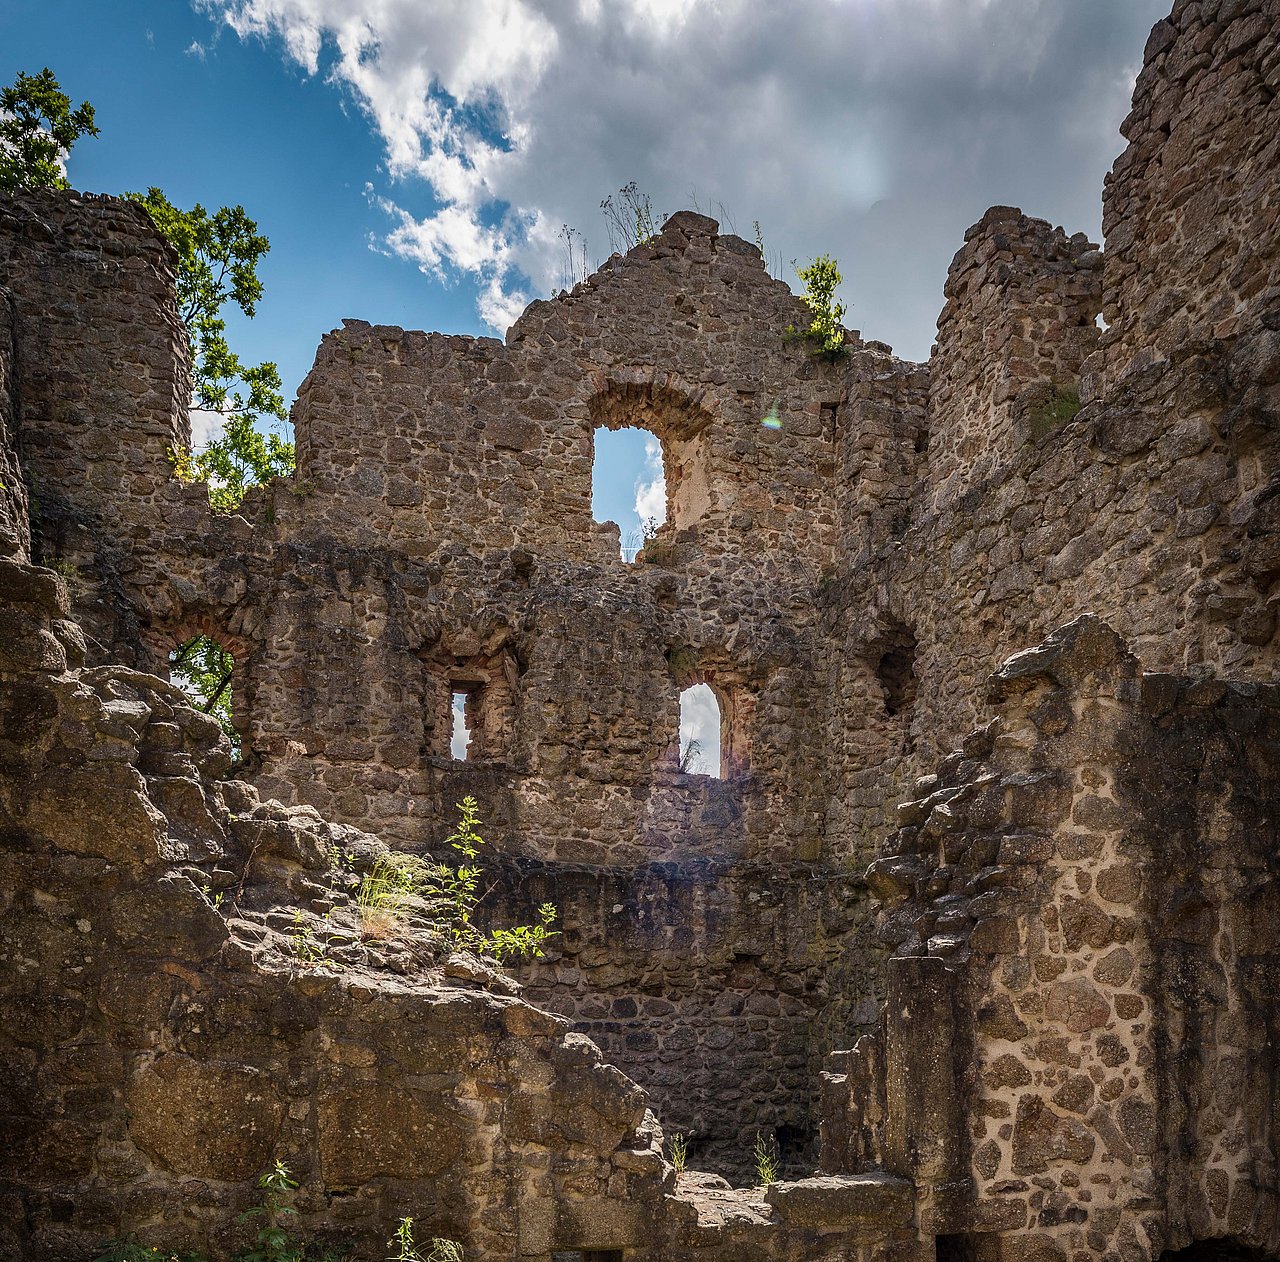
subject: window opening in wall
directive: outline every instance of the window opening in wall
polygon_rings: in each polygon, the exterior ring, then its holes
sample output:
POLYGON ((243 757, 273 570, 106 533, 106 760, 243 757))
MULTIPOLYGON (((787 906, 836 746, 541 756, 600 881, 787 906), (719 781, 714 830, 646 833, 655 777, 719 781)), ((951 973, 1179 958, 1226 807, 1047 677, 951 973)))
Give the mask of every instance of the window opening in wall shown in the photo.
POLYGON ((700 682, 685 689, 680 693, 680 722, 679 771, 688 774, 702 774, 717 778, 723 776, 721 737, 721 713, 718 699, 710 686, 700 682))
POLYGON ((458 761, 465 761, 476 752, 474 737, 479 725, 480 687, 475 685, 471 686, 455 685, 451 695, 452 728, 450 750, 452 758, 458 761))
POLYGON ((916 641, 914 635, 903 626, 890 633, 883 645, 876 669, 876 673, 884 693, 885 712, 890 715, 897 715, 909 707, 916 700, 917 684, 915 672, 916 641))
POLYGON ((667 517, 667 492, 662 447, 657 437, 644 429, 628 426, 615 429, 599 428, 595 431, 595 446, 592 487, 592 513, 598 523, 612 522, 619 526, 621 554, 624 560, 632 563, 667 517))
POLYGON ((240 736, 233 723, 232 707, 235 661, 231 652, 209 636, 201 634, 185 640, 172 650, 169 657, 170 680, 191 698, 192 706, 216 719, 230 739, 238 757, 240 753, 240 736))

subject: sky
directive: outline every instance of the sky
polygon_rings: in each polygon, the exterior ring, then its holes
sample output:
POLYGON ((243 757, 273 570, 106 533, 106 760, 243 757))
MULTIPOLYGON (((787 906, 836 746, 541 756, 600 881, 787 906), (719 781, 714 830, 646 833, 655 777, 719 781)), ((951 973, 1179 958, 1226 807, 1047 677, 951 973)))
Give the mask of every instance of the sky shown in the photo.
MULTIPOLYGON (((255 319, 229 318, 231 344, 247 362, 276 361, 291 402, 324 333, 348 317, 450 333, 500 336, 528 302, 571 286, 582 251, 593 268, 612 252, 600 202, 634 180, 660 218, 681 208, 698 209, 749 240, 761 233, 772 272, 798 287, 793 266, 825 253, 839 260, 847 325, 915 360, 928 358, 949 260, 989 205, 1009 204, 1099 239, 1102 178, 1123 145, 1120 133, 1147 34, 1171 0, 40 0, 0 0, 0 84, 49 65, 73 100, 93 103, 100 137, 83 139, 67 160, 72 186, 97 193, 161 187, 178 206, 242 204, 272 243, 259 271, 266 289, 255 319), (571 263, 564 245, 567 226, 578 249, 571 263)), ((646 523, 666 516, 661 453, 652 435, 633 430, 598 434, 593 503, 597 519, 618 521, 624 557, 633 557, 646 523)), ((698 739, 707 772, 718 766, 718 714, 705 686, 682 699, 681 746, 698 739)))
MULTIPOLYGON (((1119 135, 1147 32, 1170 0, 108 0, 0 0, 0 83, 49 65, 75 100, 94 104, 101 136, 81 141, 67 164, 74 186, 99 193, 160 186, 176 204, 243 204, 273 244, 261 268, 266 293, 254 321, 232 320, 233 345, 247 361, 275 360, 291 400, 323 334, 345 318, 499 337, 529 299, 550 296, 567 279, 563 227, 575 228, 593 265, 611 252, 600 201, 634 179, 661 215, 692 206, 751 239, 758 221, 774 272, 795 284, 791 263, 828 252, 840 261, 848 325, 916 360, 929 355, 946 268, 965 231, 991 204, 1009 204, 1098 237, 1101 179, 1123 144, 1119 135)), ((662 505, 660 458, 639 432, 610 439, 597 467, 597 515, 619 522, 625 547, 662 505)))

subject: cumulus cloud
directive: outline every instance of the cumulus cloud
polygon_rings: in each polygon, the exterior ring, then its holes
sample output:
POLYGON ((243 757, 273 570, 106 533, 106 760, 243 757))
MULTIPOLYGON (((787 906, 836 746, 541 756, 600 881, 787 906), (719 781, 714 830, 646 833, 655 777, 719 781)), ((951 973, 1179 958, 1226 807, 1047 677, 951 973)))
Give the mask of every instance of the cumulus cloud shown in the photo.
POLYGON ((634 509, 636 515, 642 525, 651 521, 661 524, 666 521, 666 490, 661 448, 658 439, 651 435, 646 435, 644 468, 636 478, 634 509))
POLYGON ((215 439, 223 437, 225 430, 226 417, 221 413, 192 407, 189 412, 191 426, 193 450, 199 450, 215 439))
POLYGON ((559 275, 557 235, 565 222, 585 232, 595 260, 607 253, 600 199, 634 178, 661 210, 722 205, 743 236, 760 220, 769 253, 785 260, 832 252, 842 263, 853 322, 916 358, 927 353, 947 263, 969 225, 992 203, 1014 203, 1070 228, 1098 231, 1101 177, 1122 144, 1116 130, 1124 114, 1147 30, 1170 0, 744 0, 303 0, 193 0, 243 37, 277 40, 288 59, 353 95, 384 142, 389 187, 382 245, 437 276, 473 279, 485 319, 500 329, 528 294, 547 294, 559 275), (426 215, 404 210, 411 181, 423 181, 435 204, 426 215))

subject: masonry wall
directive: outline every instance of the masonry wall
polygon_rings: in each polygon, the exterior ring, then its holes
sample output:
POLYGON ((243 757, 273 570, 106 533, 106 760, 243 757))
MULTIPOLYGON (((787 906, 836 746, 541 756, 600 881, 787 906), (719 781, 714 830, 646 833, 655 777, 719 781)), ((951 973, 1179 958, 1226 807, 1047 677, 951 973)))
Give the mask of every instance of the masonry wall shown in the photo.
POLYGON ((924 1221, 941 1233, 987 1236, 1000 1257, 1152 1256, 1198 1241, 1228 1238, 1269 1256, 1277 1242, 1271 992, 1278 964, 1271 935, 1276 777, 1270 754, 1278 715, 1274 688, 1146 673, 1100 620, 1086 616, 1005 663, 991 680, 995 718, 965 741, 898 811, 902 825, 867 876, 883 907, 877 932, 905 968, 927 960, 945 968, 957 1039, 930 1074, 915 1074, 923 1104, 894 1087, 895 1057, 903 1059, 901 1027, 930 996, 918 983, 901 1006, 887 1005, 880 1052, 848 1065, 831 1103, 847 1112, 859 1146, 918 1182, 924 1221), (894 1149, 894 1123, 913 1116, 952 1119, 935 1130, 952 1159, 939 1186, 928 1148, 894 1149), (868 1117, 862 1096, 885 1098, 885 1118, 868 1117))
MULTIPOLYGON (((845 700, 834 729, 865 769, 888 757, 896 784, 923 772, 977 721, 981 681, 994 662, 1085 611, 1103 611, 1151 670, 1211 669, 1233 677, 1265 679, 1273 673, 1277 564, 1273 506, 1278 407, 1274 206, 1278 196, 1271 153, 1280 117, 1274 96, 1276 6, 1180 5, 1155 33, 1126 128, 1129 142, 1105 188, 1107 248, 1101 259, 1085 242, 999 207, 975 226, 953 265, 930 376, 929 463, 901 538, 848 557, 828 591, 830 634, 841 649, 833 660, 845 700), (887 724, 865 706, 887 625, 904 628, 916 641, 917 702, 907 723, 887 724), (1077 377, 1082 411, 1049 432, 1029 424, 1049 389, 1077 377), (1086 318, 1097 300, 1100 262, 1107 330, 1099 335, 1086 318), (1242 174, 1218 180, 1213 173, 1224 165, 1242 174)), ((853 848, 891 820, 891 783, 849 766, 830 845, 853 848)))
POLYGON ((0 553, 26 559, 30 546, 29 510, 26 489, 16 455, 18 415, 15 382, 13 313, 10 294, 0 288, 0 457, 4 461, 0 471, 0 553))
POLYGON ((0 205, 0 273, 11 292, 15 318, 12 387, 21 403, 20 443, 39 557, 61 563, 74 578, 79 612, 98 660, 132 658, 138 635, 140 594, 157 578, 155 523, 172 499, 173 478, 169 450, 190 443, 190 377, 186 359, 186 337, 177 308, 172 255, 141 206, 116 199, 77 194, 18 193, 0 205))
POLYGON ((842 962, 867 941, 868 913, 846 875, 871 859, 908 785, 981 718, 982 682, 996 661, 1089 610, 1102 610, 1150 670, 1269 679, 1280 567, 1274 518, 1280 334, 1275 277, 1276 5, 1181 3, 1155 33, 1106 201, 1107 251, 1010 208, 995 208, 969 233, 949 276, 937 352, 929 366, 903 364, 883 345, 852 337, 842 359, 815 357, 786 330, 806 313, 748 245, 689 212, 562 298, 530 307, 503 344, 350 322, 325 338, 296 407, 299 476, 252 492, 239 515, 213 521, 200 491, 172 481, 167 448, 186 441, 187 376, 167 251, 138 207, 61 193, 4 200, 0 265, 10 290, 21 446, 33 487, 34 552, 73 574, 89 658, 163 670, 173 644, 206 631, 235 652, 244 779, 416 851, 441 846, 462 793, 480 798, 495 869, 549 864, 537 880, 503 876, 505 907, 561 878, 574 941, 532 978, 541 998, 574 1016, 697 1130, 699 1113, 679 1093, 690 1052, 672 1045, 687 1014, 646 1008, 659 975, 708 1018, 696 1101, 721 1101, 707 1150, 726 1154, 773 1113, 795 1134, 813 1132, 813 1097, 799 1064, 783 1064, 782 1086, 730 1093, 733 1077, 762 1078, 760 1034, 808 1066, 828 1045, 831 1012, 858 1026, 884 979, 869 947, 861 974, 842 962), (595 429, 633 423, 659 437, 668 466, 669 520, 639 566, 622 563, 614 531, 590 521, 590 469, 595 429), (725 780, 678 772, 677 693, 691 682, 709 682, 729 717, 725 780), (449 757, 449 696, 469 689, 479 730, 472 759, 449 757), (789 909, 762 955, 750 950, 751 892, 789 909), (791 995, 778 1012, 714 1012, 719 990, 791 995), (682 952, 684 917, 720 904, 732 909, 682 952), (1074 418, 1045 407, 1074 386, 1084 407, 1074 418), (828 907, 843 926, 838 951, 823 940, 828 907), (582 973, 594 972, 595 996, 576 992, 582 973), (616 889, 619 921, 596 898, 616 889), (665 933, 669 946, 625 950, 665 933))

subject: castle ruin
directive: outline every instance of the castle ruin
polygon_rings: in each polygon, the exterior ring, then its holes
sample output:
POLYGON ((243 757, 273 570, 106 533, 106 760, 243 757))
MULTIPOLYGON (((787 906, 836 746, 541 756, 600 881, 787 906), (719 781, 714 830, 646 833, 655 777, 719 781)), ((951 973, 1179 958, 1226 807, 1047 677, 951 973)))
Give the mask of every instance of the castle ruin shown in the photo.
POLYGON ((1280 545, 1280 2, 1181 0, 1152 32, 1104 202, 1105 248, 1006 206, 987 211, 954 257, 931 360, 915 365, 856 335, 836 358, 783 335, 808 313, 752 246, 691 211, 560 298, 532 304, 501 342, 350 322, 324 338, 294 408, 297 476, 252 490, 236 515, 211 515, 205 489, 176 481, 169 453, 190 444, 190 377, 170 253, 140 206, 110 198, 41 191, 0 198, 0 1041, 0 1258, 76 1262, 125 1234, 226 1257, 260 1171, 287 1158, 306 1231, 374 1258, 403 1214, 494 1262, 828 1262, 1136 1262, 1280 1256, 1280 690, 1275 677, 1280 545), (466 794, 484 813, 486 910, 502 923, 554 901, 561 935, 509 979, 480 960, 406 939, 301 959, 297 943, 351 901, 330 854, 439 853, 466 794), (595 433, 646 428, 663 451, 668 519, 636 565, 590 511, 595 433), (234 653, 240 754, 167 678, 173 647, 203 633, 234 653), (693 683, 711 687, 722 715, 721 775, 689 774, 679 766, 679 695, 693 683), (778 1140, 784 1177, 765 1188, 740 1187, 758 1133, 778 1140), (452 705, 463 697, 473 739, 465 760, 452 754, 452 705), (689 1134, 693 1172, 675 1173, 662 1133, 689 1134))

